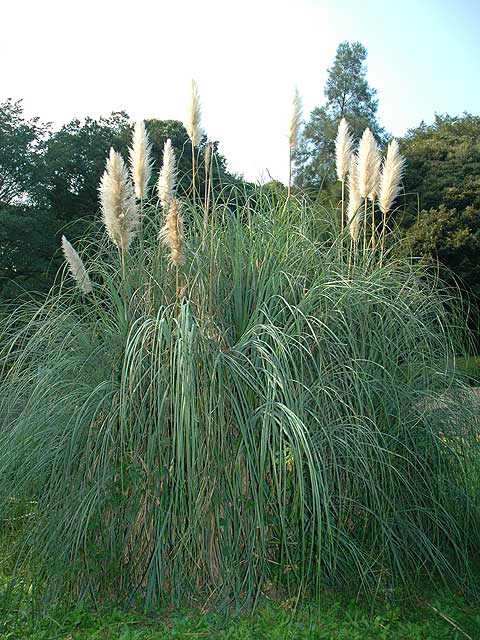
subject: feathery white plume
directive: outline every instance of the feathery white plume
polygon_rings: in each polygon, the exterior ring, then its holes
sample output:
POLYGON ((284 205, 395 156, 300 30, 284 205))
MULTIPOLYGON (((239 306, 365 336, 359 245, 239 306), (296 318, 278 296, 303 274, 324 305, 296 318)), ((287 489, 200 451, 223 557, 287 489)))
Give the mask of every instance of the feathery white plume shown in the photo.
POLYGON ((165 212, 167 212, 170 203, 174 195, 174 191, 176 183, 176 162, 174 150, 170 139, 167 139, 164 145, 163 156, 163 162, 158 181, 157 187, 159 199, 165 212))
POLYGON ((373 175, 372 180, 372 188, 368 196, 369 200, 374 201, 378 194, 379 185, 380 181, 380 173, 382 160, 380 150, 378 145, 376 142, 372 151, 372 171, 373 175))
POLYGON ((294 97, 293 97, 291 114, 289 126, 288 137, 289 145, 292 150, 295 149, 298 143, 299 134, 302 121, 302 101, 299 93, 297 88, 295 88, 294 97))
POLYGON ((170 262, 176 267, 183 263, 184 259, 183 251, 184 247, 183 226, 183 220, 181 212, 180 203, 175 197, 170 202, 168 213, 165 219, 165 223, 159 234, 160 240, 170 248, 170 262))
POLYGON ((405 158, 400 154, 399 147, 397 140, 393 139, 388 146, 386 158, 383 163, 379 189, 379 206, 384 215, 388 212, 400 191, 400 184, 404 173, 405 165, 405 158))
POLYGON ((92 285, 84 264, 77 252, 65 236, 62 236, 62 247, 64 255, 69 267, 70 272, 82 293, 87 294, 92 291, 92 285))
POLYGON ((336 140, 336 168, 338 180, 342 182, 345 180, 346 175, 349 170, 350 159, 352 155, 353 147, 353 142, 349 126, 345 118, 342 118, 339 125, 336 140))
POLYGON ((375 193, 378 185, 379 159, 378 146, 371 131, 368 127, 363 134, 359 145, 358 154, 358 180, 360 197, 364 199, 370 197, 370 194, 375 193))
POLYGON ((129 151, 130 161, 131 173, 135 187, 135 192, 136 196, 139 200, 143 200, 146 194, 148 188, 148 184, 151 176, 151 146, 148 135, 146 131, 144 122, 140 121, 135 124, 132 141, 132 145, 129 151))
POLYGON ((191 93, 190 102, 187 125, 186 128, 189 136, 194 146, 198 146, 201 141, 203 134, 203 130, 201 127, 201 107, 197 87, 195 82, 192 78, 191 85, 191 93))
POLYGON ((347 221, 348 219, 350 233, 354 241, 358 240, 362 218, 362 212, 360 209, 362 199, 359 192, 358 185, 358 160, 356 156, 352 156, 350 159, 348 175, 348 196, 347 221))
POLYGON ((204 148, 204 163, 206 172, 208 173, 210 168, 210 162, 212 154, 213 147, 213 143, 211 142, 207 142, 204 148))
POLYGON ((125 164, 120 154, 111 148, 109 157, 106 164, 106 169, 101 179, 99 190, 103 221, 111 239, 123 253, 127 250, 141 223, 133 186, 129 178, 125 164))

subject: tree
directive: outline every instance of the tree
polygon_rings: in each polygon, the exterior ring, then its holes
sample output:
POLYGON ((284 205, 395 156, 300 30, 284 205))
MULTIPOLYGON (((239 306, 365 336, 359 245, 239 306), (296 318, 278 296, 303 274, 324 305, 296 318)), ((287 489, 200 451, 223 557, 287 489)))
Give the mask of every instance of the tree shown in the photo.
POLYGON ((34 201, 37 195, 37 187, 40 180, 42 171, 41 156, 49 126, 41 123, 38 116, 29 120, 25 119, 21 100, 14 102, 9 99, 0 104, 0 203, 5 204, 34 201))
POLYGON ((128 147, 130 127, 127 113, 123 112, 113 112, 109 117, 101 117, 97 120, 87 117, 82 124, 77 118, 65 125, 48 139, 44 161, 45 166, 43 188, 44 204, 52 210, 56 218, 63 221, 70 221, 82 217, 95 215, 98 209, 98 187, 101 176, 105 168, 105 163, 110 147, 114 147, 125 155, 128 147))
POLYGON ((380 142, 384 141, 385 131, 379 124, 377 118, 378 101, 376 97, 376 90, 370 87, 366 78, 366 64, 367 50, 360 42, 349 43, 345 41, 339 44, 333 65, 328 71, 328 77, 324 91, 326 102, 325 106, 314 108, 306 124, 300 144, 295 156, 295 183, 302 188, 318 190, 324 183, 335 181, 335 168, 334 159, 335 139, 340 120, 345 117, 351 126, 354 136, 359 139, 365 128, 369 127, 380 142))
POLYGON ((437 115, 431 126, 423 122, 418 127, 408 131, 401 144, 401 149, 407 160, 405 176, 404 180, 407 214, 404 220, 404 227, 416 219, 419 209, 438 209, 442 204, 447 209, 460 212, 471 206, 480 209, 480 117, 465 113, 461 116, 437 115))
MULTIPOLYGON (((404 205, 396 215, 408 239, 407 250, 417 256, 433 257, 440 262, 442 278, 449 282, 456 282, 476 297, 480 298, 480 265, 478 259, 480 252, 480 117, 465 113, 460 116, 436 115, 433 123, 429 125, 423 122, 416 128, 409 130, 401 143, 401 149, 407 160, 404 181, 405 196, 404 205)), ((478 328, 479 316, 477 312, 471 317, 472 327, 478 328)))
POLYGON ((23 290, 36 291, 45 291, 51 286, 53 278, 61 260, 58 241, 58 224, 51 212, 26 206, 0 205, 0 298, 6 299, 18 296, 23 290))

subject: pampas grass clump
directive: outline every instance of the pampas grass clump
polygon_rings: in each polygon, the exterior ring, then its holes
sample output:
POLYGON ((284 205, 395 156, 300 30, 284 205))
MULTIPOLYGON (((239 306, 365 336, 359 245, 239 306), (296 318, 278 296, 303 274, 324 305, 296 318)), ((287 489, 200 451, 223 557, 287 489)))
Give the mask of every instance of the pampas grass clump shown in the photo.
MULTIPOLYGON (((412 590, 424 579, 475 588, 470 563, 479 546, 478 443, 474 411, 462 380, 452 364, 465 345, 464 323, 453 292, 443 289, 425 267, 387 255, 381 265, 374 254, 357 251, 353 264, 339 248, 344 238, 331 228, 337 212, 323 210, 302 196, 282 195, 260 187, 251 196, 240 192, 226 205, 211 197, 207 227, 202 202, 171 198, 171 182, 165 178, 164 207, 145 206, 141 238, 135 238, 141 222, 134 191, 122 158, 112 149, 100 187, 102 214, 107 234, 93 230, 88 237, 88 282, 75 251, 64 241, 65 255, 78 286, 95 294, 86 296, 62 280, 43 300, 18 307, 0 324, 0 528, 16 534, 10 553, 16 568, 9 583, 12 596, 29 593, 38 608, 60 601, 152 606, 168 602, 233 605, 250 604, 274 591, 297 597, 319 597, 325 587, 359 591, 367 595, 388 594, 399 585, 412 590)), ((349 232, 358 239, 358 203, 373 191, 374 144, 367 133, 359 147, 358 176, 355 159, 350 164, 349 232)))

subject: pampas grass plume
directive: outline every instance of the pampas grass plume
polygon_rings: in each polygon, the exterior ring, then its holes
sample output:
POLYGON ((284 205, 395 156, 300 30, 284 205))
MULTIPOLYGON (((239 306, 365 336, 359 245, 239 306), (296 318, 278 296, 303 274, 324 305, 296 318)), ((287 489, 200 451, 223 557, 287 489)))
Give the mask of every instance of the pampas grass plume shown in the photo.
POLYGON ((358 183, 358 160, 356 156, 351 156, 349 164, 348 177, 348 199, 347 218, 349 225, 350 234, 354 241, 358 240, 362 215, 360 209, 362 199, 359 192, 358 183))
POLYGON ((363 134, 359 145, 358 154, 358 177, 359 191, 361 198, 365 199, 376 192, 379 176, 379 171, 380 161, 379 157, 378 146, 372 133, 368 127, 363 134))
POLYGON ((186 128, 193 145, 198 146, 203 135, 203 131, 201 127, 201 108, 198 91, 195 81, 192 78, 191 85, 190 105, 187 124, 186 128))
POLYGON ((132 142, 132 146, 129 151, 130 159, 131 172, 135 188, 136 197, 140 200, 144 199, 146 195, 151 174, 151 147, 148 135, 146 131, 144 122, 140 121, 135 124, 132 142))
POLYGON ((76 282, 78 287, 82 293, 87 294, 92 293, 92 285, 84 264, 80 257, 74 248, 64 235, 62 237, 62 247, 64 255, 69 267, 70 273, 76 282))
POLYGON ((295 88, 294 97, 293 97, 291 114, 289 126, 288 137, 289 145, 292 150, 294 150, 298 143, 300 129, 302 121, 302 101, 299 93, 297 88, 295 88))
POLYGON ((382 160, 380 150, 378 144, 374 141, 375 143, 372 150, 372 188, 368 196, 369 200, 373 201, 376 199, 378 192, 380 180, 380 175, 382 160))
POLYGON ((344 183, 346 175, 349 170, 350 161, 353 149, 353 142, 349 126, 345 118, 342 118, 339 125, 336 140, 336 168, 338 180, 344 183))
POLYGON ((139 212, 136 202, 134 188, 129 178, 125 164, 120 154, 111 148, 109 157, 106 164, 106 169, 101 179, 99 190, 103 221, 109 236, 123 254, 127 250, 141 223, 139 212))
POLYGON ((176 164, 175 153, 170 139, 167 139, 164 145, 163 156, 163 164, 159 176, 157 188, 160 201, 165 212, 167 213, 169 205, 173 198, 176 181, 176 164))
POLYGON ((386 214, 390 209, 393 203, 397 197, 400 191, 400 184, 404 174, 405 166, 405 160, 400 153, 399 146, 397 140, 393 139, 388 146, 386 158, 383 163, 380 181, 378 202, 382 213, 386 214))
POLYGON ((183 220, 181 210, 180 203, 175 197, 171 201, 164 225, 160 231, 160 240, 170 248, 170 260, 173 266, 177 267, 184 262, 184 248, 183 225, 183 220))

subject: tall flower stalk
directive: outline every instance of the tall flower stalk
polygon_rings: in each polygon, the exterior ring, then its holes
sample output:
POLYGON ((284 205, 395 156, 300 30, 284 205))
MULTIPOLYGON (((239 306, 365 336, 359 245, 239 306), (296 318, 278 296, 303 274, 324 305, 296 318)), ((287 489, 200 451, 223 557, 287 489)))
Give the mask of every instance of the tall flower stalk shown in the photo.
POLYGON ((69 268, 69 270, 79 289, 83 294, 88 294, 92 292, 92 284, 82 260, 74 248, 64 235, 62 237, 62 249, 69 268))
POLYGON ((202 241, 202 247, 203 247, 207 230, 209 217, 210 200, 212 181, 213 153, 213 142, 207 142, 204 149, 204 160, 205 182, 205 189, 204 212, 203 222, 202 241))
POLYGON ((367 246, 367 229, 368 209, 367 207, 368 199, 376 190, 378 182, 378 147, 373 135, 368 127, 364 132, 360 141, 358 152, 358 177, 359 193, 364 202, 364 250, 367 246))
POLYGON ((350 128, 345 118, 342 118, 339 125, 336 140, 336 170, 338 179, 341 183, 342 192, 341 197, 341 231, 343 232, 345 221, 345 180, 349 169, 351 156, 353 151, 353 140, 350 132, 350 128))
POLYGON ((122 157, 118 152, 111 148, 105 171, 101 179, 99 188, 102 216, 103 221, 110 239, 117 247, 120 253, 122 269, 122 277, 125 277, 125 256, 132 241, 141 226, 141 218, 136 201, 134 188, 122 157))
POLYGON ((386 222, 386 217, 399 193, 401 183, 405 169, 405 159, 400 153, 399 146, 397 140, 393 139, 388 146, 387 153, 383 163, 382 168, 379 185, 378 203, 382 214, 381 247, 381 261, 382 261, 385 248, 386 222))
POLYGON ((196 200, 195 183, 195 174, 196 170, 195 163, 195 149, 200 143, 203 135, 203 131, 201 125, 201 106, 197 86, 194 80, 192 78, 191 85, 191 89, 189 110, 186 128, 191 141, 192 149, 192 183, 193 199, 194 205, 196 200))
POLYGON ((375 209, 375 205, 378 193, 380 179, 381 157, 380 150, 377 143, 373 144, 372 157, 373 155, 372 166, 373 177, 372 181, 373 187, 367 198, 371 201, 371 241, 372 249, 375 249, 376 243, 376 230, 375 209))
POLYGON ((349 170, 347 175, 348 193, 348 199, 347 216, 348 226, 351 237, 353 243, 357 244, 359 237, 361 221, 361 216, 359 212, 362 201, 359 191, 358 182, 358 160, 356 156, 351 156, 349 164, 349 170))
POLYGON ((146 197, 152 170, 151 147, 147 131, 146 132, 144 121, 140 121, 135 124, 132 141, 132 145, 129 151, 131 173, 134 185, 136 198, 141 201, 141 206, 143 206, 143 201, 146 197))
POLYGON ((362 201, 359 191, 358 180, 358 159, 356 155, 351 155, 349 164, 349 168, 347 176, 348 192, 348 198, 347 219, 350 236, 349 265, 349 274, 352 267, 354 255, 357 249, 360 233, 362 218, 360 208, 362 201))
POLYGON ((178 297, 179 289, 179 267, 184 261, 184 249, 183 218, 179 199, 173 198, 169 204, 168 212, 165 218, 164 226, 161 228, 159 236, 161 241, 170 249, 170 263, 175 268, 176 274, 176 292, 178 297))
POLYGON ((165 214, 167 214, 170 204, 174 197, 176 182, 176 162, 175 153, 170 138, 164 143, 162 168, 161 168, 157 185, 157 190, 160 201, 165 214))
POLYGON ((292 102, 291 114, 290 118, 288 134, 289 150, 289 167, 288 190, 288 195, 290 197, 292 180, 292 168, 293 154, 298 144, 299 137, 302 120, 302 101, 297 88, 295 88, 294 96, 292 102))

